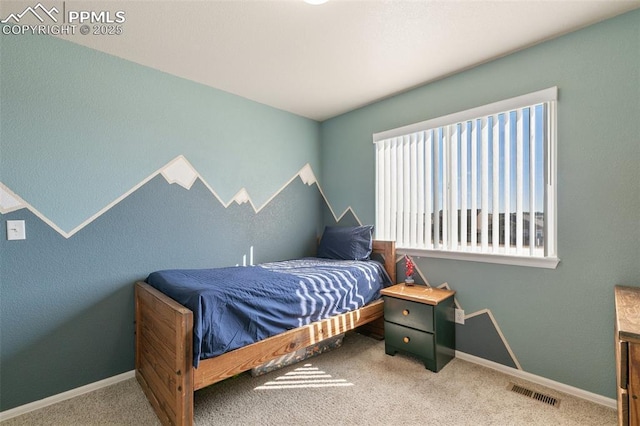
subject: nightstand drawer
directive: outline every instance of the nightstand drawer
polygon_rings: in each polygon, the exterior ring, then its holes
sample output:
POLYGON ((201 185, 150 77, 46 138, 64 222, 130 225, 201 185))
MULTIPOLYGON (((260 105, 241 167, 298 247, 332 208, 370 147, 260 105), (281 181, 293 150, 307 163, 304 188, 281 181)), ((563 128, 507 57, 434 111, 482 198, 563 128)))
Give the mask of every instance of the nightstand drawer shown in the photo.
POLYGON ((420 331, 410 328, 401 326, 393 323, 385 322, 385 342, 389 347, 393 347, 401 351, 412 353, 426 359, 435 360, 435 348, 434 335, 430 333, 420 331))
POLYGON ((390 297, 384 297, 384 315, 385 321, 389 321, 398 324, 410 327, 427 332, 434 332, 433 317, 433 305, 424 304, 396 298, 390 297))

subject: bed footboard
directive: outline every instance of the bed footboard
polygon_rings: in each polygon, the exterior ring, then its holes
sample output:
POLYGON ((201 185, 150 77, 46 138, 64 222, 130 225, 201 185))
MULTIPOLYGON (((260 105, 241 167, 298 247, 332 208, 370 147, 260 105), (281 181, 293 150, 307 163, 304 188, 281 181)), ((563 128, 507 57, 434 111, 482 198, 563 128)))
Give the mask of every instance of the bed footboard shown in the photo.
POLYGON ((191 425, 193 421, 193 388, 192 345, 193 315, 191 311, 145 283, 137 282, 135 288, 136 332, 136 377, 147 397, 162 423, 166 425, 191 425))

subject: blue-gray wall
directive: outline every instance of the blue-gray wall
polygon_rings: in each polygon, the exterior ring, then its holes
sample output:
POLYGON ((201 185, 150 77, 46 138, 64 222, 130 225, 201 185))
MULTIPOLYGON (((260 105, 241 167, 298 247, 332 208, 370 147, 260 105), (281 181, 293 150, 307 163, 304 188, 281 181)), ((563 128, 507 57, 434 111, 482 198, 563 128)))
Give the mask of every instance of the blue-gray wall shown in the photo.
POLYGON ((0 410, 5 410, 133 369, 133 282, 160 268, 219 266, 240 263, 253 245, 256 263, 312 253, 316 235, 323 223, 373 223, 373 156, 372 133, 555 85, 559 86, 559 254, 562 260, 556 271, 420 258, 417 264, 433 285, 449 282, 466 313, 483 312, 466 325, 487 333, 470 332, 459 344, 465 351, 509 364, 489 311, 523 370, 614 398, 613 323, 613 284, 640 284, 639 182, 640 12, 633 12, 320 124, 114 57, 50 37, 6 36, 0 37, 0 183, 17 196, 23 207, 2 210, 0 217, 0 410), (169 182, 158 171, 182 154, 199 176, 189 189, 169 182), (5 241, 5 220, 26 220, 27 241, 5 241), (255 206, 230 202, 244 186, 255 206), (317 177, 328 203, 314 181, 317 177))
POLYGON ((0 38, 0 182, 22 202, 18 209, 1 206, 0 271, 0 410, 6 410, 134 369, 133 283, 156 269, 227 266, 249 261, 252 245, 255 263, 313 254, 325 204, 314 178, 320 170, 319 123, 54 38, 4 35, 0 38), (181 154, 188 173, 200 175, 192 185, 170 184, 158 171, 181 154), (6 241, 5 220, 26 220, 26 241, 6 241), (255 206, 231 202, 237 192, 244 187, 255 206), (130 191, 148 178, 152 178, 134 191, 130 191))
MULTIPOLYGON (((613 286, 617 284, 640 285, 640 10, 604 22, 340 116, 322 123, 323 190, 336 212, 350 204, 364 223, 374 223, 374 152, 371 134, 553 86, 559 86, 558 119, 558 251, 561 263, 553 270, 426 258, 417 259, 418 266, 433 286, 446 282, 457 292, 457 299, 466 314, 491 312, 515 358, 525 371, 615 399, 615 381, 613 335, 613 286)), ((473 340, 458 341, 459 348, 478 356, 500 352, 483 347, 494 341, 458 326, 459 334, 473 340)), ((475 317, 470 323, 476 329, 491 327, 491 321, 475 317)), ((496 327, 492 327, 486 333, 495 336, 496 327)))

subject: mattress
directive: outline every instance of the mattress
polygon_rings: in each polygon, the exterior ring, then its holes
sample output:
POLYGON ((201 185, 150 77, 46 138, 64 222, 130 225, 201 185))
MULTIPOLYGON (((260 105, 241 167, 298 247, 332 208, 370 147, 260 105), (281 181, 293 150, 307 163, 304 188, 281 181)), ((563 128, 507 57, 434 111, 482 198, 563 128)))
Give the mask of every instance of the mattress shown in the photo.
POLYGON ((210 358, 301 326, 360 308, 380 297, 380 289, 392 284, 382 265, 375 261, 351 261, 314 258, 304 258, 290 261, 267 263, 255 266, 206 269, 178 269, 159 271, 149 274, 147 283, 191 310, 194 315, 194 364, 196 368, 200 359, 210 358))

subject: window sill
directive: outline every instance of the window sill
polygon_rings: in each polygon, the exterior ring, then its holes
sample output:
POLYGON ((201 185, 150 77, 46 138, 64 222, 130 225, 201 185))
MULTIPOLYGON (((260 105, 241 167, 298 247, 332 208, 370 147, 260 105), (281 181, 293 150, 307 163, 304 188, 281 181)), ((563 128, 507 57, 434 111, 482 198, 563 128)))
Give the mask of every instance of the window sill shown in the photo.
POLYGON ((397 248, 397 253, 402 254, 406 254, 419 257, 423 257, 447 259, 499 264, 540 268, 555 269, 560 261, 558 257, 549 257, 545 258, 509 255, 490 254, 466 252, 456 252, 418 249, 404 248, 397 248))

